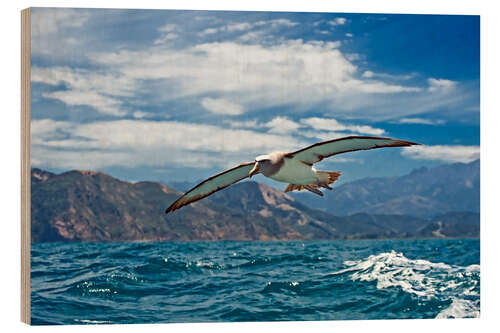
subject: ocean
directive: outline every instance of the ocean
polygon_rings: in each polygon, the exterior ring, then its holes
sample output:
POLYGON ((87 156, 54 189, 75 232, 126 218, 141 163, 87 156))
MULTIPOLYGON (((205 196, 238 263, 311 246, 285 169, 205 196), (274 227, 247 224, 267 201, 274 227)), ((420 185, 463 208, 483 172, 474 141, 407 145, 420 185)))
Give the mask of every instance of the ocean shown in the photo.
POLYGON ((480 312, 480 242, 476 239, 450 240, 368 240, 253 242, 225 241, 209 242, 111 243, 33 243, 31 253, 31 314, 33 325, 201 322, 336 320, 415 318, 453 318, 478 317, 480 312))

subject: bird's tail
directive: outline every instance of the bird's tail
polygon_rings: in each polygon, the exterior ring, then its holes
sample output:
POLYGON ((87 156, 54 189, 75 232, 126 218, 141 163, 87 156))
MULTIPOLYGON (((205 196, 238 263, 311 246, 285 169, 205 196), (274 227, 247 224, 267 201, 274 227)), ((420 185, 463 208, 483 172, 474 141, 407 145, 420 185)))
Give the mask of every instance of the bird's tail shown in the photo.
POLYGON ((305 189, 305 185, 299 185, 293 184, 289 184, 285 190, 284 192, 288 192, 293 191, 295 190, 300 191, 304 189, 305 189))
POLYGON ((320 176, 320 181, 319 179, 320 184, 318 185, 325 185, 323 184, 329 185, 333 183, 340 177, 341 173, 338 171, 330 172, 332 171, 317 171, 317 172, 320 176))
POLYGON ((337 171, 336 172, 326 171, 317 171, 320 177, 318 184, 303 185, 289 184, 285 190, 285 192, 288 192, 296 190, 298 191, 305 190, 317 189, 321 187, 329 189, 331 189, 331 187, 327 186, 333 183, 340 177, 341 173, 337 171))

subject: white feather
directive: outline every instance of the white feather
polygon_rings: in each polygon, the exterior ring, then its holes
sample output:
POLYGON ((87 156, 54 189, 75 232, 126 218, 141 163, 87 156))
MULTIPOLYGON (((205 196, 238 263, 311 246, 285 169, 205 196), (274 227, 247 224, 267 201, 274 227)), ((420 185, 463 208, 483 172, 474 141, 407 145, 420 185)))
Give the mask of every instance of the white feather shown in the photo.
POLYGON ((284 158, 284 163, 280 169, 277 173, 269 177, 270 178, 282 182, 290 183, 298 185, 303 185, 316 184, 319 179, 315 169, 311 166, 303 163, 297 159, 284 158))

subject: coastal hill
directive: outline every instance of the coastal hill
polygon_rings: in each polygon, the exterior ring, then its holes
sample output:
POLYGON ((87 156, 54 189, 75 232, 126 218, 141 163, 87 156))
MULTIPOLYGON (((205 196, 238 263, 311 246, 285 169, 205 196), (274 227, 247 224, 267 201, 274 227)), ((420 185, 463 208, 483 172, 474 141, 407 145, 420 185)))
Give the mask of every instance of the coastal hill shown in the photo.
POLYGON ((309 207, 289 195, 265 185, 249 181, 238 183, 203 200, 194 203, 168 215, 163 211, 182 194, 172 188, 156 182, 125 182, 100 172, 74 170, 59 174, 33 168, 31 174, 31 238, 33 242, 62 241, 170 241, 213 240, 305 240, 418 237, 479 237, 479 214, 472 212, 448 212, 430 218, 414 217, 406 215, 360 213, 347 216, 336 216, 324 211, 309 207))

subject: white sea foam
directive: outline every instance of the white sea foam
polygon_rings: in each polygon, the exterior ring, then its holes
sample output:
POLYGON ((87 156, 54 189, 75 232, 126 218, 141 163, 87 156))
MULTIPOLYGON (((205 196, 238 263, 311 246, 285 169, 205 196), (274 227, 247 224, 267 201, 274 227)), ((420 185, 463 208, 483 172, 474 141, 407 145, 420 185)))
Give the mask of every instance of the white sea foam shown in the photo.
POLYGON ((479 274, 479 265, 471 265, 466 267, 454 266, 443 263, 434 263, 427 260, 418 259, 414 260, 406 258, 402 253, 390 252, 377 254, 361 260, 343 262, 348 268, 332 273, 335 275, 347 273, 352 273, 350 277, 352 281, 376 281, 378 290, 396 287, 404 291, 426 299, 438 298, 452 301, 449 307, 437 314, 439 318, 479 317, 479 301, 477 289, 478 278, 471 278, 471 274, 479 274), (465 295, 473 300, 464 299, 465 295))
POLYGON ((75 322, 79 322, 89 324, 109 324, 112 322, 110 321, 106 321, 94 320, 78 319, 74 319, 75 322))
POLYGON ((451 305, 447 308, 442 311, 435 317, 439 319, 448 318, 478 318, 480 315, 479 309, 479 305, 477 301, 465 300, 466 299, 453 298, 451 305))

